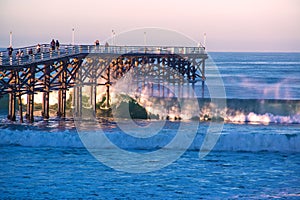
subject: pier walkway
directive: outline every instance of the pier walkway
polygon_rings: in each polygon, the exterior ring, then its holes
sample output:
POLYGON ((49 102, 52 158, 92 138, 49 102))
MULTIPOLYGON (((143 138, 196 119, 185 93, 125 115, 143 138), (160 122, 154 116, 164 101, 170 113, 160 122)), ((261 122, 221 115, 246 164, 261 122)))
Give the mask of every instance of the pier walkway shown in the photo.
POLYGON ((97 45, 60 45, 59 49, 52 50, 49 44, 41 44, 39 50, 37 50, 37 46, 31 46, 20 48, 13 49, 12 57, 8 55, 8 51, 0 51, 0 68, 12 66, 15 67, 21 67, 33 64, 42 63, 53 60, 60 59, 60 58, 73 56, 81 54, 92 54, 96 53, 101 54, 125 54, 132 53, 165 54, 174 54, 193 55, 206 54, 204 47, 177 47, 155 46, 110 46, 106 47, 103 45, 95 46, 97 45), (17 52, 22 53, 24 54, 20 56, 16 56, 17 52))

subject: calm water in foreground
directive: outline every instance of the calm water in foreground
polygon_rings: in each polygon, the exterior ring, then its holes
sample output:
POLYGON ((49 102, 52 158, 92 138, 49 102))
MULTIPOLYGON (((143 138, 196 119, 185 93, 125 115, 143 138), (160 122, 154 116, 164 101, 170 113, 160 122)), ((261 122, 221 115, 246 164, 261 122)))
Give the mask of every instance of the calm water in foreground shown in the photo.
POLYGON ((1 148, 1 193, 0 198, 52 198, 56 199, 69 198, 129 199, 197 199, 250 198, 258 199, 276 197, 291 199, 299 199, 300 193, 299 179, 300 163, 300 153, 260 152, 255 153, 245 152, 212 152, 201 161, 198 157, 198 151, 188 151, 178 160, 169 166, 158 171, 144 174, 133 174, 116 171, 103 165, 91 156, 86 149, 78 148, 14 147, 1 148))

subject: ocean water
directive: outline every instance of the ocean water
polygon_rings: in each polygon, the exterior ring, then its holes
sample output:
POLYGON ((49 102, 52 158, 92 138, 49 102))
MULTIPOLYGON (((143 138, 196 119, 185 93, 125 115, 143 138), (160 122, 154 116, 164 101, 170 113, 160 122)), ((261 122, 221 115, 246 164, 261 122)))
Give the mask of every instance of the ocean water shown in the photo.
POLYGON ((234 99, 236 98, 241 99, 300 99, 300 54, 298 53, 226 53, 214 52, 209 54, 213 60, 217 65, 222 77, 224 84, 227 98, 234 99))
POLYGON ((273 198, 292 199, 299 199, 299 154, 295 153, 270 152, 212 152, 202 160, 198 160, 197 151, 187 151, 180 159, 163 169, 145 174, 131 174, 113 170, 94 159, 85 148, 36 147, 8 146, 1 150, 1 198, 12 198, 16 199, 25 198, 33 199, 37 198, 64 199, 76 198, 89 199, 251 199, 269 199, 273 198))
MULTIPOLYGON (((300 59, 300 53, 220 53, 215 52, 210 55, 219 68, 228 99, 223 130, 211 152, 203 158, 199 158, 199 151, 205 140, 206 133, 210 124, 221 125, 219 121, 215 122, 203 121, 196 125, 197 129, 195 136, 185 152, 173 162, 169 162, 167 166, 145 173, 129 173, 104 164, 97 159, 97 155, 86 149, 72 120, 60 121, 53 118, 47 121, 37 121, 33 124, 10 123, 5 118, 5 108, 1 108, 0 139, 0 199, 38 199, 42 198, 59 199, 81 198, 98 199, 269 199, 273 198, 292 199, 300 199, 300 59)), ((145 155, 162 149, 175 138, 180 126, 191 127, 197 122, 191 120, 173 121, 165 121, 162 129, 153 137, 144 139, 128 136, 116 122, 109 120, 103 120, 100 127, 110 141, 124 151, 145 155)), ((111 155, 110 160, 116 160, 118 166, 128 165, 127 161, 119 155, 111 147, 105 147, 96 152, 100 155, 111 155)), ((159 160, 164 160, 166 155, 174 155, 182 149, 178 148, 165 149, 165 154, 160 155, 154 159, 149 159, 140 165, 159 165, 159 160)), ((214 115, 210 107, 204 103, 202 112, 210 115, 214 115)), ((150 122, 146 120, 136 120, 137 124, 147 127, 150 122)), ((205 87, 205 97, 209 97, 209 91, 205 87)), ((209 69, 207 76, 213 79, 215 74, 209 74, 209 69)), ((196 85, 200 95, 201 87, 196 85)), ((152 123, 160 123, 159 120, 152 123)))

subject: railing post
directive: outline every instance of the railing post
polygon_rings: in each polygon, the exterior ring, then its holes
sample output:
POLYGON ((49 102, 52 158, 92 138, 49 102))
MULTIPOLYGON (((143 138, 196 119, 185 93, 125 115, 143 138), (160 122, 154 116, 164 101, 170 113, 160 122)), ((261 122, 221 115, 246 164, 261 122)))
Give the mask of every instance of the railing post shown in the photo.
POLYGON ((13 63, 13 59, 11 55, 9 58, 10 65, 14 64, 13 63))
POLYGON ((45 54, 41 53, 41 60, 43 60, 44 56, 43 55, 45 54))

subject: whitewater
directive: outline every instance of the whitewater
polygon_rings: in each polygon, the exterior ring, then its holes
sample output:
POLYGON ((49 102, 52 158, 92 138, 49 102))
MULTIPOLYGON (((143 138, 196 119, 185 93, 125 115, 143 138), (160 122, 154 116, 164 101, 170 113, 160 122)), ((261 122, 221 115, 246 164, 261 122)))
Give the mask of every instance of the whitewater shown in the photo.
MULTIPOLYGON (((300 152, 300 143, 299 124, 292 124, 288 126, 285 124, 273 124, 269 125, 257 124, 246 124, 242 125, 238 124, 233 124, 227 123, 224 127, 220 137, 213 151, 242 151, 257 152, 261 151, 280 152, 300 152), (263 132, 258 132, 259 128, 265 131, 263 132)), ((66 123, 65 125, 61 123, 60 126, 70 126, 67 128, 54 128, 50 122, 48 126, 44 124, 42 129, 40 124, 39 128, 14 126, 5 128, 2 125, 0 135, 0 146, 6 146, 8 145, 30 147, 59 147, 84 148, 75 128, 66 123)), ((180 123, 192 123, 190 122, 170 122, 166 122, 165 128, 155 136, 150 138, 141 140, 140 138, 133 137, 126 134, 114 123, 110 123, 106 127, 102 127, 107 137, 115 144, 122 149, 153 150, 163 148, 177 133, 177 129, 180 123)), ((189 147, 188 150, 199 151, 209 124, 204 122, 199 125, 197 134, 193 142, 189 147)), ((110 149, 109 146, 98 145, 100 149, 110 149)))

